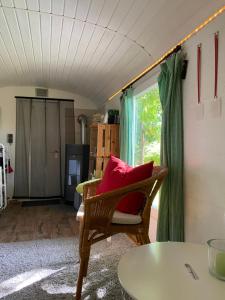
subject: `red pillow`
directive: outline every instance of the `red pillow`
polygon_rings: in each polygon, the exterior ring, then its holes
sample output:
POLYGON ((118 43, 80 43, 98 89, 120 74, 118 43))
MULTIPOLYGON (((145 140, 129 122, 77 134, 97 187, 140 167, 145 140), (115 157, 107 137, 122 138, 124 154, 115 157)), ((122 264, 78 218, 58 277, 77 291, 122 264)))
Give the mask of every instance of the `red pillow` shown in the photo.
MULTIPOLYGON (((119 188, 123 187, 148 178, 152 176, 153 166, 153 162, 148 163, 134 168, 126 164, 126 163, 112 155, 111 155, 108 163, 105 170, 104 175, 101 182, 97 188, 96 194, 104 193, 119 188)), ((132 214, 138 214, 140 210, 144 204, 145 198, 143 194, 139 192, 133 192, 124 197, 118 204, 116 209, 122 212, 132 214)))

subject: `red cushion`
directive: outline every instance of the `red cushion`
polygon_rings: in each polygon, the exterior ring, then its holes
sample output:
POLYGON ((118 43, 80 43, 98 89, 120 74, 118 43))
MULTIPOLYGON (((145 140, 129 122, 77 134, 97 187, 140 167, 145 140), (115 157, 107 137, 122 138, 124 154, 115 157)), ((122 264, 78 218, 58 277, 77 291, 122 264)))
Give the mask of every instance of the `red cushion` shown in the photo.
MULTIPOLYGON (((153 167, 153 162, 148 163, 134 168, 126 164, 126 163, 112 155, 111 155, 103 176, 102 180, 97 189, 96 193, 98 194, 103 193, 132 184, 139 181, 146 179, 152 175, 153 167)), ((143 206, 145 198, 143 194, 138 192, 133 192, 124 197, 119 203, 116 208, 118 210, 125 213, 138 214, 140 210, 143 206)))

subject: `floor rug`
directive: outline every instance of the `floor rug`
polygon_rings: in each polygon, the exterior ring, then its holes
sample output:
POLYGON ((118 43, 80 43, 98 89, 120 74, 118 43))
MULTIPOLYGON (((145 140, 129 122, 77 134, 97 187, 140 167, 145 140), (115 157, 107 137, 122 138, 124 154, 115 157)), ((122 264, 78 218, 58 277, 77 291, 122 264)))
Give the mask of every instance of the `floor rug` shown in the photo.
MULTIPOLYGON (((78 257, 78 238, 63 238, 65 239, 44 240, 10 243, 0 243, 0 299, 9 300, 70 300, 74 299, 75 285, 79 268, 78 257)), ((117 275, 117 267, 120 257, 132 247, 135 245, 124 235, 117 235, 113 237, 111 242, 102 241, 92 246, 91 255, 88 271, 88 275, 83 285, 82 299, 89 300, 99 299, 116 300, 123 299, 121 287, 117 275)))
POLYGON ((38 206, 47 205, 57 205, 61 203, 62 201, 61 197, 60 199, 45 199, 37 200, 39 199, 34 200, 30 200, 30 201, 28 200, 20 202, 22 203, 22 207, 38 206))

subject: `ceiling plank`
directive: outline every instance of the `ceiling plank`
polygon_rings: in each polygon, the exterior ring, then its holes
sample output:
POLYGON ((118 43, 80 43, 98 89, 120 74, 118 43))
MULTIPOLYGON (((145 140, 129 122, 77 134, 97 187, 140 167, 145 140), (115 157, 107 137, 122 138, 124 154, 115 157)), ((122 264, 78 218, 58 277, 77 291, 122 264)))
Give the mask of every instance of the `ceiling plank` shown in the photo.
MULTIPOLYGON (((92 77, 88 86, 93 86, 96 90, 96 87, 94 82, 94 78, 95 78, 100 74, 104 74, 100 81, 105 80, 106 80, 107 75, 108 77, 112 70, 116 65, 121 63, 121 60, 123 63, 123 57, 127 57, 126 56, 132 46, 132 43, 128 40, 120 36, 120 39, 118 36, 112 40, 112 45, 110 44, 109 46, 104 52, 101 58, 97 64, 91 69, 91 72, 94 72, 95 76, 92 77), (113 46, 111 46, 115 43, 118 45, 116 49, 118 50, 113 49, 115 50, 114 51, 112 50, 113 46)), ((137 47, 134 43, 133 46, 134 48, 138 48, 137 47)))
POLYGON ((84 28, 85 23, 77 20, 75 20, 74 23, 73 30, 71 35, 71 39, 68 48, 67 58, 66 59, 62 76, 63 76, 63 79, 67 81, 70 74, 72 68, 72 64, 77 52, 78 48, 78 46, 80 42, 84 28))
POLYGON ((40 14, 37 12, 31 12, 31 10, 28 14, 28 18, 30 29, 31 36, 32 40, 32 44, 34 56, 36 64, 37 74, 37 81, 41 81, 43 68, 42 48, 41 31, 40 14))
POLYGON ((61 40, 59 52, 59 56, 57 66, 57 72, 58 70, 60 77, 61 75, 60 69, 61 71, 64 67, 65 63, 67 57, 66 57, 65 53, 67 53, 71 39, 73 27, 74 21, 70 19, 64 19, 63 23, 61 40))
MULTIPOLYGON (((102 55, 103 56, 99 55, 99 61, 96 60, 96 62, 93 66, 93 63, 92 65, 93 59, 91 59, 89 64, 88 65, 83 71, 82 75, 81 76, 81 81, 86 82, 88 81, 90 82, 85 86, 92 86, 92 88, 96 89, 96 85, 94 83, 97 77, 102 74, 106 75, 107 73, 106 67, 108 66, 113 59, 114 56, 119 53, 122 53, 119 47, 123 47, 124 43, 124 38, 120 36, 115 35, 112 40, 105 49, 102 55), (90 73, 95 75, 90 78, 89 73, 90 75, 90 73), (89 76, 89 80, 88 79, 89 76)), ((127 45, 124 51, 124 53, 126 52, 128 48, 128 46, 127 45)), ((82 87, 82 82, 80 83, 82 87)))
POLYGON ((24 0, 14 0, 14 3, 16 8, 27 9, 26 1, 24 0))
POLYGON ((63 17, 59 16, 52 16, 51 23, 51 51, 50 56, 51 62, 50 77, 50 81, 52 81, 53 83, 55 76, 56 78, 57 66, 59 54, 60 46, 62 31, 63 21, 63 17))
POLYGON ((50 55, 51 49, 51 15, 47 14, 41 14, 40 17, 41 35, 42 55, 42 60, 43 82, 44 82, 48 83, 50 79, 50 71, 51 59, 50 55))
POLYGON ((25 1, 27 2, 27 6, 29 10, 39 11, 40 9, 39 4, 39 0, 27 0, 29 1, 25 1))
POLYGON ((17 70, 12 62, 11 56, 10 55, 2 38, 1 33, 0 34, 0 55, 9 73, 10 72, 12 76, 12 74, 16 74, 17 76, 17 70))
POLYGON ((138 40, 145 43, 146 47, 152 54, 156 58, 161 57, 162 53, 169 49, 180 40, 176 37, 180 37, 180 39, 190 32, 189 30, 185 32, 185 28, 190 28, 194 29, 198 25, 200 21, 194 22, 193 17, 197 10, 203 12, 205 8, 205 3, 201 2, 196 3, 196 6, 186 4, 186 1, 183 0, 176 5, 178 6, 172 6, 172 8, 169 8, 167 12, 168 17, 171 21, 169 26, 167 26, 166 21, 160 16, 160 12, 154 19, 154 21, 157 27, 160 23, 165 30, 158 32, 157 38, 153 35, 152 31, 147 34, 146 30, 138 40), (178 10, 181 12, 177 18, 173 18, 174 10, 178 10), (188 20, 190 22, 188 26, 186 24, 188 20), (182 24, 179 26, 177 26, 177 23, 182 24), (189 20, 192 20, 191 23, 189 20), (140 40, 142 37, 142 41, 140 40), (186 15, 186 17, 183 16, 186 15))
POLYGON ((89 12, 87 17, 87 21, 93 23, 93 24, 97 24, 98 22, 99 17, 102 11, 104 6, 104 2, 106 1, 102 0, 92 0, 89 12))
POLYGON ((17 14, 17 10, 13 10, 10 8, 4 8, 5 17, 7 21, 8 26, 17 55, 18 59, 20 62, 23 72, 28 72, 29 69, 28 64, 27 57, 25 51, 25 46, 22 39, 21 30, 18 20, 17 14))
POLYGON ((134 0, 122 0, 124 1, 119 1, 119 3, 116 8, 112 16, 108 25, 108 28, 115 30, 119 30, 118 29, 123 21, 126 17, 129 12, 130 8, 131 10, 135 2, 134 0))
POLYGON ((2 6, 7 7, 14 7, 14 5, 13 0, 1 0, 2 6))
POLYGON ((52 0, 51 7, 52 5, 52 13, 58 15, 64 15, 65 0, 57 1, 59 0, 52 0))
POLYGON ((10 73, 10 69, 8 67, 5 63, 5 61, 4 61, 2 56, 0 52, 0 78, 1 76, 0 81, 2 84, 2 80, 3 81, 7 79, 9 80, 10 73))
POLYGON ((29 69, 32 74, 35 74, 37 70, 36 69, 36 65, 35 60, 32 43, 31 35, 28 17, 28 12, 24 10, 16 10, 16 14, 17 16, 18 22, 20 29, 21 37, 23 42, 24 48, 28 62, 29 69))
MULTIPOLYGON (((120 35, 114 35, 112 42, 110 44, 105 50, 103 54, 99 63, 103 66, 108 66, 113 59, 113 57, 117 54, 121 53, 122 56, 123 54, 123 49, 121 52, 121 47, 125 41, 126 39, 126 38, 120 35)), ((110 65, 108 68, 110 69, 110 65)))
MULTIPOLYGON (((170 20, 170 26, 167 26, 168 19, 163 18, 161 12, 162 6, 158 6, 154 16, 152 16, 152 21, 155 25, 156 27, 161 26, 162 29, 163 27, 163 30, 159 30, 157 35, 157 39, 160 34, 166 32, 168 27, 171 28, 171 27, 174 22, 176 27, 177 25, 177 21, 180 17, 181 18, 181 22, 182 24, 183 15, 182 13, 178 14, 176 18, 173 18, 174 12, 174 11, 178 11, 181 12, 183 6, 186 1, 185 0, 181 0, 178 2, 171 2, 171 4, 167 9, 167 15, 170 20)), ((141 44, 145 44, 149 41, 156 37, 154 33, 153 35, 154 30, 149 30, 149 24, 143 29, 142 34, 137 37, 136 36, 137 41, 141 44)))
POLYGON ((86 23, 84 27, 80 41, 78 45, 77 51, 73 61, 72 68, 72 74, 71 72, 70 76, 76 77, 76 72, 79 65, 79 63, 85 53, 88 46, 90 40, 93 34, 95 27, 94 25, 86 23))
POLYGON ((90 78, 89 74, 92 74, 95 79, 95 71, 96 65, 97 67, 99 63, 106 50, 110 44, 114 37, 115 33, 107 29, 105 29, 104 33, 95 51, 89 64, 86 68, 83 69, 83 73, 81 76, 82 79, 83 77, 83 82, 80 83, 81 86, 87 85, 85 78, 90 78))
POLYGON ((95 27, 93 34, 90 40, 84 55, 79 65, 79 69, 77 70, 78 76, 82 76, 84 67, 85 68, 87 68, 91 61, 94 54, 97 50, 99 44, 103 37, 105 31, 106 30, 100 27, 95 27), (79 71, 80 69, 80 73, 79 71))
POLYGON ((142 33, 145 28, 148 28, 150 32, 152 29, 154 32, 154 28, 157 28, 153 25, 155 24, 151 22, 152 18, 159 12, 162 12, 163 8, 163 5, 168 1, 166 0, 159 0, 155 1, 150 1, 149 4, 144 11, 140 19, 139 17, 137 20, 130 29, 128 33, 127 34, 131 39, 136 40, 142 33))
POLYGON ((92 63, 90 64, 90 68, 93 68, 93 66, 97 66, 100 61, 106 50, 112 41, 115 35, 115 33, 109 30, 105 29, 101 39, 100 40, 97 48, 92 58, 92 63))
POLYGON ((135 1, 133 5, 130 8, 127 14, 123 19, 118 29, 119 32, 123 34, 127 34, 129 31, 140 18, 142 18, 142 16, 145 10, 147 10, 147 6, 149 5, 149 0, 143 0, 141 1, 135 1))
POLYGON ((45 12, 50 13, 52 12, 51 1, 52 0, 39 0, 40 10, 41 12, 45 12))
POLYGON ((149 62, 146 57, 143 61, 143 57, 140 55, 136 54, 129 60, 127 64, 127 68, 122 69, 125 71, 123 71, 118 73, 118 76, 114 76, 103 88, 103 89, 98 92, 98 94, 93 95, 94 98, 98 98, 102 99, 107 100, 108 94, 112 94, 114 91, 113 86, 117 86, 124 85, 127 81, 127 80, 131 79, 137 74, 142 71, 145 66, 149 62))
POLYGON ((65 0, 65 2, 64 15, 72 18, 75 18, 77 5, 78 0, 65 0))
POLYGON ((78 2, 76 12, 76 18, 79 20, 86 21, 87 19, 87 18, 89 11, 91 3, 91 0, 80 0, 80 1, 78 0, 78 2))
POLYGON ((120 0, 110 1, 112 0, 105 0, 104 6, 99 17, 98 24, 103 27, 107 27, 118 5, 120 0))
POLYGON ((122 74, 126 73, 129 66, 132 63, 137 60, 135 58, 139 55, 142 59, 143 60, 141 53, 140 54, 140 49, 138 48, 134 45, 133 45, 123 54, 125 55, 121 56, 109 71, 108 76, 104 76, 101 81, 101 86, 100 84, 99 89, 96 89, 96 93, 98 93, 105 87, 112 82, 116 80, 120 77, 123 76, 122 74))
POLYGON ((18 56, 13 39, 6 19, 4 10, 8 8, 0 8, 0 30, 2 38, 3 41, 8 52, 12 62, 16 69, 17 73, 22 73, 22 68, 21 63, 18 56))

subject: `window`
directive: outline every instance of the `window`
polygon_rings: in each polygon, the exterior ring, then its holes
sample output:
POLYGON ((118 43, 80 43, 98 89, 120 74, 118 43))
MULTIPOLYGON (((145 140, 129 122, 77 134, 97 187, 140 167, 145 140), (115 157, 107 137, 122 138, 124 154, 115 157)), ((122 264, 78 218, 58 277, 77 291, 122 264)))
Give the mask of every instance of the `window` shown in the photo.
POLYGON ((161 124, 161 118, 162 114, 161 105, 160 101, 159 94, 158 84, 155 84, 143 92, 135 96, 134 105, 134 114, 135 126, 134 139, 135 143, 134 158, 134 165, 138 165, 154 160, 156 166, 160 164, 160 146, 161 124))
MULTIPOLYGON (((155 165, 160 165, 160 150, 161 130, 162 112, 159 94, 159 90, 157 82, 146 89, 140 93, 135 96, 134 101, 134 118, 135 122, 134 139, 134 165, 139 165, 153 160, 155 165)), ((153 202, 151 212, 150 220, 151 225, 149 229, 149 234, 151 241, 155 241, 156 239, 157 224, 158 218, 159 192, 155 198, 153 202)))

